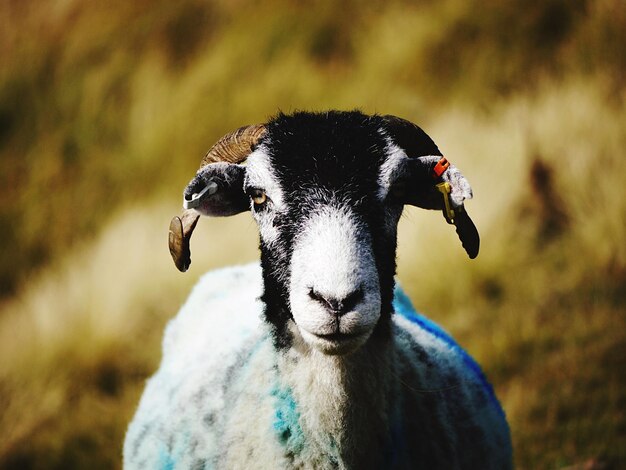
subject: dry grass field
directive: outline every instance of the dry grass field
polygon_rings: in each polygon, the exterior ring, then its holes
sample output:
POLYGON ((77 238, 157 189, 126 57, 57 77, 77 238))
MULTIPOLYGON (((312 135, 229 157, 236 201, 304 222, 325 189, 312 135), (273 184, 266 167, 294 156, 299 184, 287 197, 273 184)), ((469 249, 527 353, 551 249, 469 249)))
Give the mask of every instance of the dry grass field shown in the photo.
POLYGON ((208 0, 109 2, 27 0, 0 3, 0 388, 0 469, 119 469, 123 436, 145 382, 159 362, 161 333, 199 276, 210 268, 258 259, 256 226, 249 215, 201 221, 193 243, 193 266, 184 276, 175 270, 166 246, 168 219, 178 212, 182 188, 193 175, 203 152, 222 134, 244 124, 263 121, 280 110, 337 108, 396 114, 421 124, 472 183, 475 197, 467 206, 482 234, 481 255, 470 262, 439 213, 406 209, 399 229, 398 278, 421 311, 440 323, 480 362, 499 395, 511 425, 517 469, 626 469, 626 54, 626 7, 621 0, 378 2, 208 0))

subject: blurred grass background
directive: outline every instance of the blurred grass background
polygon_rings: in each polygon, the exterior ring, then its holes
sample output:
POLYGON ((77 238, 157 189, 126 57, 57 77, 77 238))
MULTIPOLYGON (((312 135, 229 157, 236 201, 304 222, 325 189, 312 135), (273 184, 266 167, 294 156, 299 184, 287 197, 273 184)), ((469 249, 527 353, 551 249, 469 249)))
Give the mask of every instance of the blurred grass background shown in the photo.
POLYGON ((199 275, 213 267, 257 259, 257 228, 246 213, 229 219, 202 220, 193 247, 193 264, 186 276, 176 272, 164 241, 170 217, 178 212, 182 188, 193 175, 205 150, 221 135, 244 124, 262 122, 278 111, 348 109, 395 114, 420 124, 473 183, 476 198, 467 205, 482 234, 481 254, 475 262, 467 260, 454 234, 438 214, 408 209, 400 224, 398 276, 419 309, 444 326, 478 359, 496 388, 511 424, 517 468, 626 468, 626 124, 626 6, 622 0, 471 0, 413 1, 215 0, 81 2, 77 0, 4 0, 0 6, 0 346, 0 469, 119 468, 124 431, 147 378, 158 364, 163 326, 176 312, 199 275))

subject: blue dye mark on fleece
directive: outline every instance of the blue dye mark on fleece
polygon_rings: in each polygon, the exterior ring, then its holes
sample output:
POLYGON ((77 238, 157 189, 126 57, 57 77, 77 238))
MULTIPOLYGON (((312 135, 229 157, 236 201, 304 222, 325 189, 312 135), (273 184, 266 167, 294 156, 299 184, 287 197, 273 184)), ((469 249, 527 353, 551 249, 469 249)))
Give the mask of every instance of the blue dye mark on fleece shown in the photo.
POLYGON ((161 447, 159 453, 159 461, 158 468, 161 470, 173 470, 175 465, 175 461, 171 455, 166 451, 164 447, 161 447))
POLYGON ((295 455, 303 451, 305 444, 305 437, 299 422, 300 414, 297 408, 297 404, 294 399, 291 389, 282 387, 277 385, 269 392, 276 398, 275 409, 275 418, 273 424, 273 428, 280 443, 286 447, 287 452, 295 455))
POLYGON ((468 353, 460 347, 452 337, 439 326, 416 311, 411 302, 411 301, 397 283, 394 293, 393 307, 396 312, 442 341, 451 349, 460 356, 467 368, 472 371, 487 393, 492 403, 501 415, 504 416, 504 412, 499 402, 496 397, 491 385, 487 380, 480 367, 468 353))
POLYGON ((179 435, 179 439, 175 439, 174 447, 173 449, 169 448, 162 442, 159 449, 158 465, 155 467, 160 470, 174 470, 184 457, 189 450, 189 445, 191 437, 189 432, 186 432, 179 435))

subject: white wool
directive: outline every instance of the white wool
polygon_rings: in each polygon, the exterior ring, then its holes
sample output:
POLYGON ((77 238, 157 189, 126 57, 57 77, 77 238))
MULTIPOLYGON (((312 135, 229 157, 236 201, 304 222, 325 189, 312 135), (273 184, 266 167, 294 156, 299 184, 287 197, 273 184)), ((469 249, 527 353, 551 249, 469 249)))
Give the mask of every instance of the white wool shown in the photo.
MULTIPOLYGON (((437 426, 449 435, 450 445, 456 445, 455 429, 466 427, 485 433, 486 445, 494 457, 481 468, 510 468, 510 444, 505 420, 490 403, 475 373, 467 367, 462 354, 436 334, 400 315, 393 315, 394 342, 386 346, 370 342, 349 356, 329 356, 307 346, 292 321, 289 326, 294 335, 294 344, 281 354, 274 348, 267 326, 262 320, 263 305, 259 300, 262 290, 261 268, 256 264, 213 271, 202 277, 179 313, 168 325, 163 344, 163 358, 160 368, 148 382, 135 416, 129 427, 124 448, 124 465, 126 469, 153 468, 173 469, 202 468, 364 468, 391 454, 397 468, 413 468, 401 459, 432 432, 426 428, 420 436, 409 435, 411 422, 404 423, 404 436, 394 436, 394 423, 407 418, 409 411, 402 409, 409 399, 427 400, 436 398, 434 409, 423 416, 433 420, 432 413, 441 414, 437 426), (454 414, 446 414, 451 399, 469 412, 460 422, 452 421, 454 414), (437 366, 427 367, 417 360, 412 348, 419 344, 437 366), (387 452, 390 445, 397 455, 387 452)), ((445 455, 447 468, 472 468, 471 445, 465 456, 453 452, 445 455)))

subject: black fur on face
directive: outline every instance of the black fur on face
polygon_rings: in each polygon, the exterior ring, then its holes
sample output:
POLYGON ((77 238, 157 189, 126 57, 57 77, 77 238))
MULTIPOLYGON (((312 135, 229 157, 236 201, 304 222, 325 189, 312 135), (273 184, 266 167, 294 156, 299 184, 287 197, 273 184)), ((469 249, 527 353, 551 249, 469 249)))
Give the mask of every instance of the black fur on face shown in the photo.
MULTIPOLYGON (((383 117, 368 116, 358 112, 329 112, 317 114, 310 113, 280 114, 267 124, 267 133, 260 144, 265 147, 284 198, 281 211, 273 218, 273 225, 277 230, 277 238, 270 247, 262 238, 260 246, 265 289, 262 299, 266 304, 266 319, 274 327, 276 345, 283 348, 291 343, 287 325, 292 318, 289 303, 290 262, 295 238, 311 213, 325 206, 348 207, 361 230, 368 232, 371 243, 379 279, 381 299, 381 316, 374 332, 375 337, 388 334, 392 309, 396 248, 396 226, 403 204, 390 198, 380 199, 380 184, 379 177, 381 166, 388 158, 389 140, 385 134, 383 117)), ((267 208, 253 206, 253 210, 272 210, 267 208)))
POLYGON ((463 201, 472 197, 471 187, 460 171, 446 160, 430 137, 415 124, 395 116, 369 116, 357 111, 347 112, 332 111, 323 113, 298 112, 291 115, 280 114, 264 125, 246 127, 226 135, 214 147, 223 159, 203 164, 185 190, 186 214, 194 217, 174 218, 170 249, 176 263, 189 251, 188 243, 199 214, 211 216, 228 216, 247 210, 247 200, 260 228, 261 237, 260 247, 265 289, 262 299, 266 305, 266 320, 273 326, 277 346, 290 345, 292 326, 294 321, 304 341, 327 354, 346 354, 363 345, 372 334, 383 339, 389 330, 394 287, 397 223, 405 204, 442 211, 448 222, 454 223, 460 240, 470 258, 477 257, 480 243, 478 231, 464 209, 463 201), (248 140, 238 140, 251 127, 257 130, 248 140), (213 192, 201 198, 210 188, 213 192), (195 203, 192 210, 186 202, 195 203), (454 205, 454 211, 443 209, 454 205))

